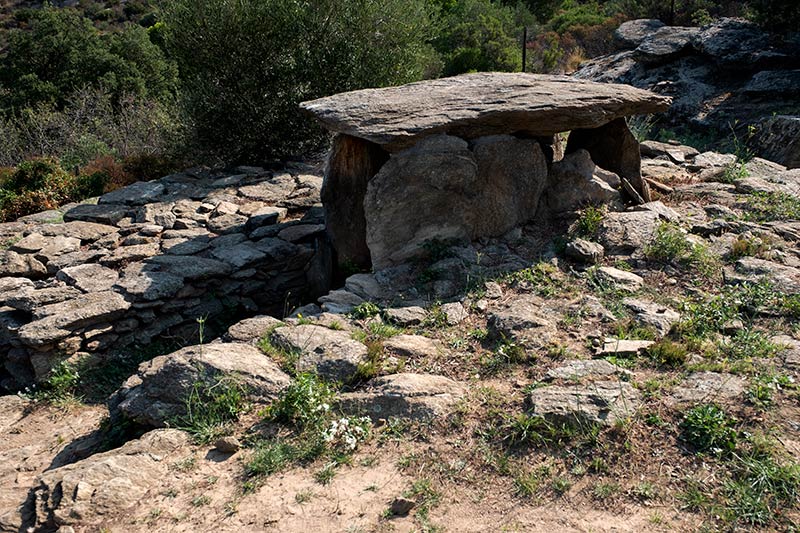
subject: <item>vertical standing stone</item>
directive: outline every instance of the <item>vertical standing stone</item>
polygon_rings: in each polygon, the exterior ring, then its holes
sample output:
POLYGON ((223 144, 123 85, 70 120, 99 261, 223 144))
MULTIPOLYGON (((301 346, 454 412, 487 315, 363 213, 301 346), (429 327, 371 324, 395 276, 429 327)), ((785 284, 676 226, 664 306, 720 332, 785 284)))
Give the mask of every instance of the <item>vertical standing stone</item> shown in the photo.
POLYGON ((567 155, 580 149, 585 149, 590 153, 592 161, 603 169, 611 171, 628 180, 646 202, 652 201, 648 185, 643 179, 641 173, 641 159, 638 142, 630 131, 624 118, 618 118, 600 127, 591 129, 575 129, 570 132, 566 150, 567 155))
POLYGON ((367 183, 379 170, 390 156, 376 144, 341 133, 334 138, 328 161, 321 193, 321 197, 324 205, 327 230, 337 254, 337 263, 341 266, 355 266, 363 269, 371 267, 370 253, 366 240, 366 223, 363 202, 367 189, 367 183))

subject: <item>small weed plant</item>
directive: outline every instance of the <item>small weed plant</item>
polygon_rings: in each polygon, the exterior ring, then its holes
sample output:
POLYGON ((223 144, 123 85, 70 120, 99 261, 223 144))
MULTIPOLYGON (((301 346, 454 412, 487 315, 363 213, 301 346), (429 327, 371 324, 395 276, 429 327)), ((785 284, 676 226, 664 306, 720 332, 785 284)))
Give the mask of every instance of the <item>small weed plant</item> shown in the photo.
POLYGON ((597 236, 601 224, 605 216, 605 211, 602 207, 588 206, 581 213, 574 225, 573 235, 577 237, 587 238, 591 239, 597 236))
POLYGON ((722 455, 731 453, 735 450, 738 439, 738 432, 736 428, 737 421, 716 404, 702 404, 687 410, 680 425, 684 440, 694 447, 699 452, 708 452, 714 455, 722 455))
POLYGON ((796 220, 800 219, 800 198, 795 196, 780 192, 756 192, 748 195, 744 208, 743 218, 748 221, 759 222, 768 222, 775 221, 796 220))
POLYGON ((381 311, 380 307, 375 304, 371 302, 362 302, 353 308, 349 314, 352 318, 359 319, 365 319, 373 317, 378 315, 381 311))
POLYGON ((28 390, 31 397, 37 400, 59 405, 63 405, 74 402, 80 401, 80 399, 76 394, 77 389, 81 381, 81 376, 77 365, 71 362, 64 360, 53 366, 46 380, 34 388, 28 390))
POLYGON ((646 246, 644 252, 647 259, 694 269, 703 276, 707 277, 711 276, 718 270, 719 262, 708 249, 705 245, 690 242, 686 235, 677 225, 670 223, 662 223, 656 230, 653 240, 646 246))
POLYGON ((230 424, 250 407, 247 401, 247 390, 236 375, 222 375, 220 376, 207 376, 193 385, 185 401, 185 414, 177 417, 171 421, 171 425, 189 432, 197 442, 207 443, 225 433, 230 424))
POLYGON ((294 463, 307 464, 326 456, 330 460, 321 471, 319 480, 329 481, 338 465, 348 461, 358 444, 369 438, 371 431, 371 421, 365 417, 350 417, 338 416, 332 408, 336 393, 332 387, 312 374, 300 374, 263 413, 266 420, 283 425, 288 430, 257 443, 253 455, 244 468, 250 480, 245 488, 253 488, 264 477, 278 472, 294 463))
POLYGON ((506 282, 522 290, 533 292, 544 297, 552 297, 560 294, 565 291, 562 273, 557 267, 549 263, 544 262, 540 262, 528 268, 508 274, 505 278, 506 282))

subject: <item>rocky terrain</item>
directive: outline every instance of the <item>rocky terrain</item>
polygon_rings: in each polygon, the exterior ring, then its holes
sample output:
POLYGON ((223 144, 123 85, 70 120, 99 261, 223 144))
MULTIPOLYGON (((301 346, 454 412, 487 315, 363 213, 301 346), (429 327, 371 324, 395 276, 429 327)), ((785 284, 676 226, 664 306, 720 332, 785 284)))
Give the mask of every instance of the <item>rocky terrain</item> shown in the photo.
MULTIPOLYGON (((64 223, 49 213, 4 225, 3 298, 5 363, 8 374, 39 382, 31 394, 0 397, 0 531, 57 531, 304 531, 311 528, 329 531, 641 531, 743 529, 788 530, 798 519, 800 419, 796 381, 800 363, 800 173, 763 160, 739 161, 733 156, 649 141, 641 145, 643 177, 651 182, 653 201, 641 205, 588 207, 517 227, 501 237, 465 242, 430 241, 415 261, 348 277, 343 286, 318 298, 303 293, 295 306, 237 321, 224 310, 210 313, 234 323, 220 336, 200 331, 194 299, 208 293, 236 298, 243 312, 282 304, 268 295, 290 290, 291 281, 315 257, 320 179, 308 168, 274 172, 245 168, 233 176, 186 174, 133 186, 89 204, 63 209, 64 223), (163 349, 123 376, 94 359, 146 340, 123 342, 125 321, 137 320, 136 333, 172 316, 169 327, 187 327, 177 349, 163 349), (41 354, 42 362, 71 356, 53 372, 18 371, 41 354), (38 331, 62 344, 42 350, 27 331, 38 331), (105 335, 119 336, 105 348, 92 343, 105 335)), ((602 170, 591 165, 582 177, 591 182, 602 170)))
MULTIPOLYGON (((321 164, 288 164, 281 168, 195 169, 119 189, 98 198, 0 225, 0 432, 0 531, 446 531, 680 531, 795 530, 800 522, 800 394, 800 171, 743 152, 704 152, 678 143, 638 142, 628 126, 634 115, 666 111, 671 99, 641 89, 537 75, 485 73, 338 95, 302 105, 336 134, 322 177, 321 164)), ((653 27, 636 48, 660 50, 650 39, 662 30, 653 27)), ((635 41, 635 27, 619 31, 635 41)))
POLYGON ((724 18, 702 27, 671 27, 657 20, 634 20, 623 23, 614 35, 621 50, 614 54, 593 59, 582 64, 575 76, 582 79, 629 84, 675 98, 667 117, 667 128, 687 128, 709 139, 725 139, 733 131, 759 155, 792 168, 800 167, 800 146, 797 139, 800 104, 797 88, 800 78, 800 44, 797 39, 781 38, 768 34, 752 23, 741 19, 724 18))

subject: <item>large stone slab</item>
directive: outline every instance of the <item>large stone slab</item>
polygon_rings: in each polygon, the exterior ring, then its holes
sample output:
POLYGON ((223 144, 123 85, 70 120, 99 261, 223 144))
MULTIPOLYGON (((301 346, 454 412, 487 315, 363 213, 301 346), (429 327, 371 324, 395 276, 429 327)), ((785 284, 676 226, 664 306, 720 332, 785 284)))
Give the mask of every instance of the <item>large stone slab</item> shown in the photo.
POLYGON ((422 244, 431 239, 453 239, 462 240, 501 235, 534 217, 547 177, 547 164, 544 154, 537 141, 502 135, 478 138, 470 145, 465 139, 447 135, 428 136, 412 148, 392 155, 390 159, 367 185, 363 206, 366 220, 366 241, 374 268, 379 269, 402 262, 422 252, 422 244))
POLYGON ((491 135, 521 132, 536 136, 545 136, 581 128, 596 128, 615 119, 631 115, 664 112, 668 107, 671 99, 625 85, 588 82, 569 77, 518 73, 476 73, 382 89, 369 89, 345 93, 303 103, 300 107, 315 117, 329 130, 368 140, 394 152, 409 147, 425 136, 446 133, 470 139, 491 135))
POLYGON ((272 334, 272 342, 297 355, 296 369, 300 372, 315 372, 323 378, 334 381, 348 381, 357 373, 359 365, 365 362, 367 357, 367 348, 361 343, 352 339, 348 332, 331 330, 322 326, 308 325, 300 325, 295 327, 279 327, 272 334))
POLYGON ((118 317, 132 305, 124 299, 120 294, 108 291, 85 294, 71 300, 46 306, 36 310, 33 321, 19 328, 19 338, 25 344, 32 346, 40 346, 47 345, 62 339, 70 335, 72 330, 100 322, 107 322, 118 317))
POLYGON ((113 417, 124 415, 138 424, 153 427, 165 427, 174 417, 186 415, 186 401, 198 381, 213 385, 221 376, 230 375, 246 390, 248 397, 271 400, 276 398, 279 392, 292 381, 277 365, 254 346, 241 343, 218 343, 187 347, 168 355, 160 356, 142 364, 138 369, 109 400, 109 409, 113 417))

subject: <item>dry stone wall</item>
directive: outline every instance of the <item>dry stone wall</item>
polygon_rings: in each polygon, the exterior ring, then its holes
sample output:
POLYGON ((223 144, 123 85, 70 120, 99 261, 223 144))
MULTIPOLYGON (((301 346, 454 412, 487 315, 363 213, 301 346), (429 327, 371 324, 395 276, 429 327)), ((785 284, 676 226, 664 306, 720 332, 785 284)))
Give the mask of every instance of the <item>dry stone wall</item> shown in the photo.
POLYGON ((100 197, 97 203, 74 205, 0 225, 0 387, 12 391, 45 378, 55 363, 81 352, 100 354, 135 344, 145 345, 162 336, 197 341, 198 319, 230 321, 243 314, 261 312, 280 314, 285 308, 328 292, 330 261, 319 196, 322 178, 300 165, 276 172, 247 166, 225 174, 199 170, 172 175, 153 182, 140 182, 100 197))

